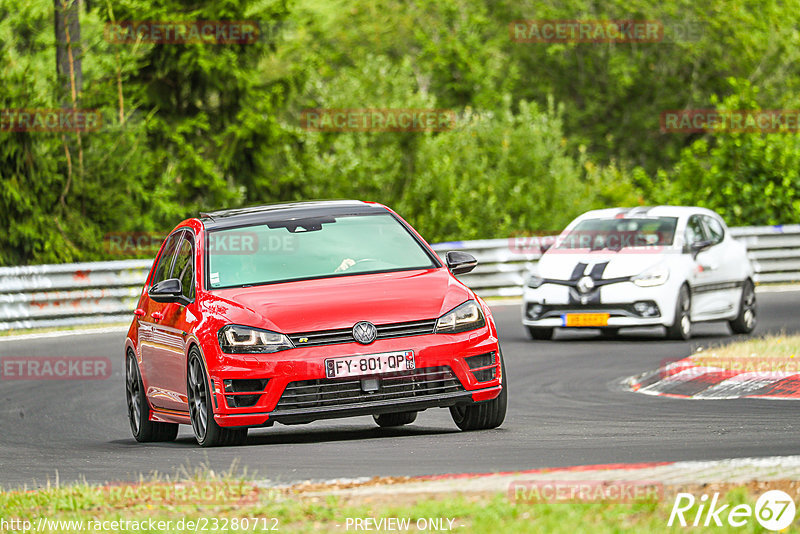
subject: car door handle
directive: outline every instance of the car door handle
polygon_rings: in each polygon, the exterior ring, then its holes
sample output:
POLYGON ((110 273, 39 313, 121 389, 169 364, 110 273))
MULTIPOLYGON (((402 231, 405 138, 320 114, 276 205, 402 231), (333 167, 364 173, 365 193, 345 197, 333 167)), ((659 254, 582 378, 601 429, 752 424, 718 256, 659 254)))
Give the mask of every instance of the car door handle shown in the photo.
POLYGON ((163 320, 163 313, 161 312, 154 312, 152 315, 153 320, 158 321, 160 321, 162 318, 163 320))
POLYGON ((134 315, 137 317, 142 317, 147 313, 142 308, 138 308, 134 311, 134 315))

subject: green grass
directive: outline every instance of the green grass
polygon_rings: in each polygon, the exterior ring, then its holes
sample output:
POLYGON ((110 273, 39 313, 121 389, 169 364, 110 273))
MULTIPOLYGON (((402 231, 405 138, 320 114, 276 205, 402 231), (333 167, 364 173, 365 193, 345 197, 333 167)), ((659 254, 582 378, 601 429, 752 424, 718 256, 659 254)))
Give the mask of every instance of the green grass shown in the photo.
POLYGON ((748 371, 781 371, 800 372, 800 335, 778 334, 755 338, 722 346, 714 346, 707 348, 701 348, 692 356, 692 360, 700 364, 718 367, 725 369, 740 369, 748 371))
MULTIPOLYGON (((454 495, 403 497, 404 504, 392 504, 402 497, 384 496, 347 501, 334 497, 258 488, 247 480, 225 477, 176 481, 152 481, 135 485, 102 487, 82 484, 29 491, 0 492, 0 519, 30 520, 35 526, 40 516, 52 521, 84 521, 82 528, 64 526, 38 531, 61 532, 98 532, 96 521, 145 522, 149 524, 106 524, 104 531, 129 532, 194 532, 196 528, 187 528, 187 521, 198 521, 210 532, 265 531, 276 525, 279 532, 355 532, 353 526, 347 529, 347 518, 410 518, 413 533, 416 521, 421 518, 453 519, 453 532, 486 533, 511 532, 517 533, 636 532, 687 532, 686 528, 666 526, 673 501, 670 491, 663 500, 647 500, 630 503, 514 503, 504 494, 481 496, 454 495), (233 528, 232 518, 250 518, 249 528, 233 528), (260 518, 256 529, 253 518, 260 518), (149 528, 151 519, 157 528, 149 528), (183 529, 177 526, 183 519, 183 529), (212 528, 216 520, 218 528, 212 528)), ((761 527, 752 518, 746 527, 688 527, 693 532, 762 532, 761 527)), ((751 495, 743 488, 737 488, 723 497, 726 503, 748 503, 753 506, 758 495, 751 495)), ((0 532, 11 532, 10 528, 0 528, 0 532)), ((793 525, 788 532, 800 531, 793 525)))

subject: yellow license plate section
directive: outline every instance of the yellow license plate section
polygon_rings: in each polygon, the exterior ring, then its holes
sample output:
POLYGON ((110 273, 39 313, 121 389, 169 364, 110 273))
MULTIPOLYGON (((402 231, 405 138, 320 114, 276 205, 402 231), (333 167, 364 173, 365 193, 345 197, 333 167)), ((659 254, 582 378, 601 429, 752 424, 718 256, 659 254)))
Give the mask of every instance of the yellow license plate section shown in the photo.
POLYGON ((566 314, 562 315, 563 326, 568 327, 603 327, 608 325, 608 320, 611 314, 605 313, 587 313, 583 314, 566 314))

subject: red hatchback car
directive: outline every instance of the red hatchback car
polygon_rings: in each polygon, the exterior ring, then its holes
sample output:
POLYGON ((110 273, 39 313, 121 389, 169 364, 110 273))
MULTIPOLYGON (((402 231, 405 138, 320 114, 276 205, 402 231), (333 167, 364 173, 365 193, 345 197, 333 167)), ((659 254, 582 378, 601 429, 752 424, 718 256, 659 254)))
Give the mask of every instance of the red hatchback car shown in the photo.
POLYGON ((447 252, 445 267, 430 246, 399 216, 381 204, 355 201, 323 201, 273 205, 204 214, 180 223, 164 241, 144 287, 125 343, 127 404, 132 432, 137 441, 168 441, 176 438, 179 424, 191 424, 198 443, 203 446, 243 444, 249 427, 304 423, 320 419, 372 415, 380 427, 398 426, 414 422, 417 412, 434 407, 448 407, 457 426, 464 430, 496 428, 503 422, 508 401, 497 331, 488 306, 453 275, 473 270, 477 261, 466 252, 447 252))

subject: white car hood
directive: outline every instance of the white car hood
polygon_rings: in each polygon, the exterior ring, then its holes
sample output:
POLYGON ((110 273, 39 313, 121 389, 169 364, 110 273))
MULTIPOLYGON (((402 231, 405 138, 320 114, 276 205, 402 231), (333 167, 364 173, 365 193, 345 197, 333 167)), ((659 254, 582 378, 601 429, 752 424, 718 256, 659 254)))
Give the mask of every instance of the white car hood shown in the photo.
POLYGON ((604 279, 634 276, 666 260, 667 252, 626 252, 624 248, 621 252, 610 252, 606 250, 593 252, 572 250, 551 250, 544 254, 538 263, 536 270, 541 277, 548 279, 569 280, 579 263, 584 265, 586 274, 590 273, 596 265, 601 265, 596 269, 603 269, 600 278, 604 279))

